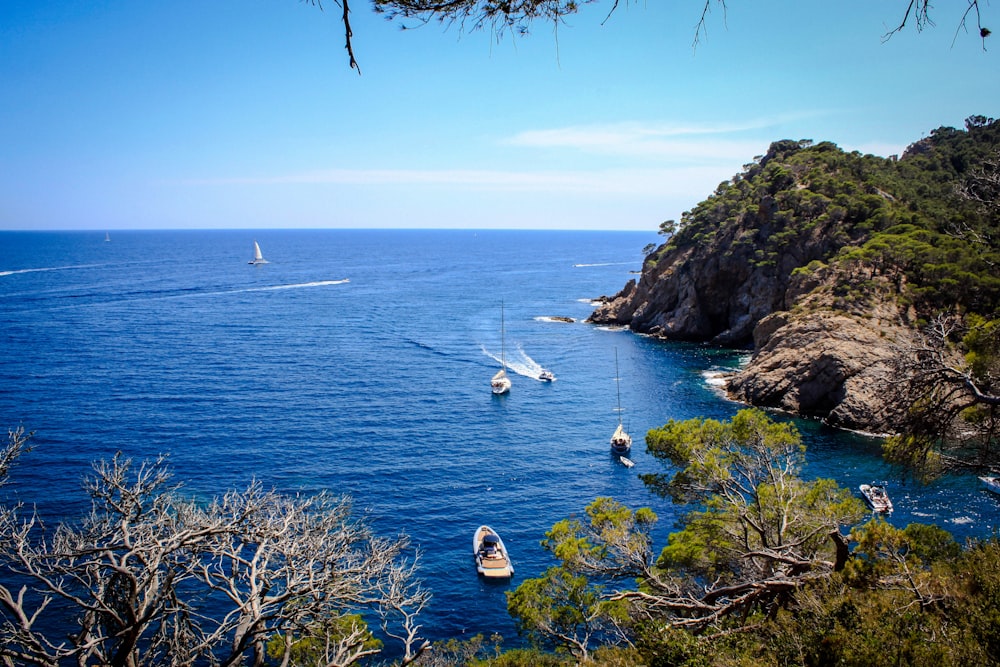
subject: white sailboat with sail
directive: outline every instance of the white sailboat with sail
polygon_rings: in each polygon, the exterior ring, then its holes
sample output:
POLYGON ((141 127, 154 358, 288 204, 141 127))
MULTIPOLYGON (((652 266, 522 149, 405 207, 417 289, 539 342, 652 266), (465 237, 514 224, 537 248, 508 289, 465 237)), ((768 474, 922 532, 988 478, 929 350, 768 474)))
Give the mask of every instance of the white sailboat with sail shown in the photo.
POLYGON ((247 264, 256 265, 265 264, 269 262, 263 258, 261 250, 258 242, 254 239, 253 246, 254 256, 247 264))
POLYGON ((505 336, 504 323, 503 302, 501 302, 501 369, 491 378, 491 390, 494 395, 500 395, 509 392, 511 385, 511 380, 507 377, 505 358, 505 336))
POLYGON ((624 429, 622 418, 622 410, 620 396, 620 380, 618 366, 617 348, 615 349, 616 371, 617 406, 616 410, 619 416, 618 425, 610 440, 611 449, 613 453, 620 456, 626 454, 630 451, 632 441, 631 437, 624 429))

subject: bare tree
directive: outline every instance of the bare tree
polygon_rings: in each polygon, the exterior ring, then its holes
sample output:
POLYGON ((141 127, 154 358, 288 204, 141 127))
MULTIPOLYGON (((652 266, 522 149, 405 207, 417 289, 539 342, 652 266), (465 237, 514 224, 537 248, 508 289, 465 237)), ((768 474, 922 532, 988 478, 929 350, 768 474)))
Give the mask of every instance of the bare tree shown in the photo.
MULTIPOLYGON (((912 22, 918 31, 935 25, 931 15, 933 8, 930 0, 909 0, 900 23, 883 35, 883 42, 905 29, 908 23, 912 22)), ((967 6, 956 29, 956 40, 960 31, 968 29, 968 23, 970 18, 974 17, 978 34, 983 42, 983 47, 985 51, 985 39, 991 34, 991 30, 983 26, 979 0, 966 0, 967 6)))
MULTIPOLYGON (((508 33, 525 35, 533 24, 540 21, 558 27, 569 16, 577 13, 584 5, 597 4, 601 0, 372 0, 374 11, 396 21, 410 20, 420 25, 436 22, 446 26, 455 26, 463 32, 490 30, 499 38, 508 33)), ((896 27, 889 30, 882 36, 884 41, 901 31, 910 23, 914 23, 918 31, 933 25, 931 0, 906 0, 902 19, 896 27)), ((331 0, 340 10, 350 67, 361 71, 354 53, 349 0, 331 0)), ((985 49, 985 39, 991 31, 983 25, 979 0, 965 0, 968 4, 956 32, 968 28, 969 21, 973 16, 985 49)), ((694 28, 694 47, 698 45, 702 35, 707 34, 707 20, 714 2, 725 14, 728 0, 702 0, 700 14, 694 28)), ((606 0, 608 18, 616 11, 622 0, 606 0)), ((321 9, 323 0, 305 0, 321 9)), ((624 0, 626 6, 632 0, 624 0)))
MULTIPOLYGON (((964 198, 978 205, 980 209, 985 215, 994 216, 1000 216, 1000 150, 983 160, 981 164, 974 168, 966 178, 958 187, 958 194, 964 198)), ((993 119, 978 117, 973 117, 967 124, 974 120, 983 123, 992 123, 993 119)))
MULTIPOLYGON (((405 536, 389 539, 375 536, 365 522, 352 517, 350 501, 325 494, 292 497, 264 490, 258 482, 204 506, 182 497, 162 459, 137 465, 119 454, 110 461, 98 462, 85 486, 93 504, 90 513, 77 524, 64 523, 49 532, 33 513, 21 519, 19 507, 3 510, 0 577, 24 583, 16 590, 0 584, 0 656, 9 663, 53 666, 66 662, 120 666, 213 664, 217 665, 264 664, 269 640, 291 646, 305 637, 332 647, 325 665, 348 665, 379 651, 358 612, 391 609, 403 615, 401 640, 410 659, 420 653, 416 616, 429 598, 415 580, 415 560, 405 560, 409 544, 405 536), (73 632, 52 630, 74 626, 73 632)), ((278 652, 287 666, 291 652, 278 652)))
POLYGON ((1000 449, 997 445, 1000 425, 1000 323, 971 317, 972 323, 956 314, 940 314, 931 321, 915 341, 896 350, 894 372, 901 398, 910 408, 905 433, 888 440, 883 447, 888 459, 901 464, 924 476, 932 476, 948 470, 964 469, 986 469, 1000 467, 1000 449))
MULTIPOLYGON (((202 555, 198 579, 229 603, 231 611, 204 635, 201 643, 206 649, 224 643, 231 647, 227 656, 219 656, 221 666, 240 664, 247 653, 253 666, 264 664, 267 640, 277 635, 290 639, 314 634, 331 619, 347 618, 346 631, 325 640, 329 665, 346 665, 379 651, 365 644, 371 633, 352 612, 367 608, 379 612, 388 607, 402 612, 405 626, 427 601, 426 593, 408 590, 415 570, 400 561, 410 543, 404 535, 391 539, 374 536, 367 525, 352 518, 350 500, 324 495, 289 497, 265 490, 256 482, 246 492, 228 494, 207 510, 207 516, 224 516, 236 527, 232 533, 215 535, 202 555)), ((408 656, 418 638, 414 630, 399 637, 408 656)), ((202 628, 214 621, 207 618, 202 628)))

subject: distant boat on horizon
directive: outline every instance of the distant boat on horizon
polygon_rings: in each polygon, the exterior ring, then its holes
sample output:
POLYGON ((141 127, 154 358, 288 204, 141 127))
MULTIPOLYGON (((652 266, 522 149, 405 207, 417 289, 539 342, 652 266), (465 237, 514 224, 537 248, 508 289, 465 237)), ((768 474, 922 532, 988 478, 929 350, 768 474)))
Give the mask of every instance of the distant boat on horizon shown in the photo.
POLYGON ((265 264, 269 262, 263 258, 261 250, 258 242, 254 239, 253 245, 254 257, 247 263, 252 265, 256 265, 265 264))
POLYGON ((109 232, 106 232, 106 235, 104 241, 106 242, 110 242, 110 236, 109 232))

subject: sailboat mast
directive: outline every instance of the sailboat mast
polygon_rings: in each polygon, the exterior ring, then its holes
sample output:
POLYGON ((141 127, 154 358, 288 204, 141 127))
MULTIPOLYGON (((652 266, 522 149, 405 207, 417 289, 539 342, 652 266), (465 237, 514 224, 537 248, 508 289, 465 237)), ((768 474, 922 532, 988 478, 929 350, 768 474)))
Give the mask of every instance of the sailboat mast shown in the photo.
POLYGON ((617 400, 617 410, 619 418, 619 426, 622 426, 622 411, 620 397, 620 381, 617 348, 615 348, 616 370, 616 374, 615 378, 616 382, 617 400))
POLYGON ((501 358, 502 368, 506 371, 505 354, 505 335, 504 312, 504 304, 501 300, 501 358))

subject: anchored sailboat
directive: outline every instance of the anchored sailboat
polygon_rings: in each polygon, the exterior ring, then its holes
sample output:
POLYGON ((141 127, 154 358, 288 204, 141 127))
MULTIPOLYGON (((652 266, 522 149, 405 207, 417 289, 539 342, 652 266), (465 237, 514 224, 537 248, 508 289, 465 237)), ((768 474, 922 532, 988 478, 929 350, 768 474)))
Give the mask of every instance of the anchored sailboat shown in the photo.
POLYGON ((255 265, 265 264, 269 262, 263 258, 261 250, 259 245, 256 239, 253 243, 254 255, 253 259, 248 262, 248 264, 255 265))
POLYGON ((491 378, 491 388, 493 394, 498 395, 507 393, 510 389, 512 384, 506 373, 505 352, 505 338, 503 308, 503 302, 501 302, 501 369, 491 378))
POLYGON ((631 436, 624 430, 622 419, 622 410, 620 396, 620 379, 618 369, 618 356, 616 347, 615 351, 616 367, 616 374, 615 378, 617 391, 617 410, 619 417, 618 425, 610 440, 611 449, 613 453, 620 456, 629 453, 632 441, 631 436))

